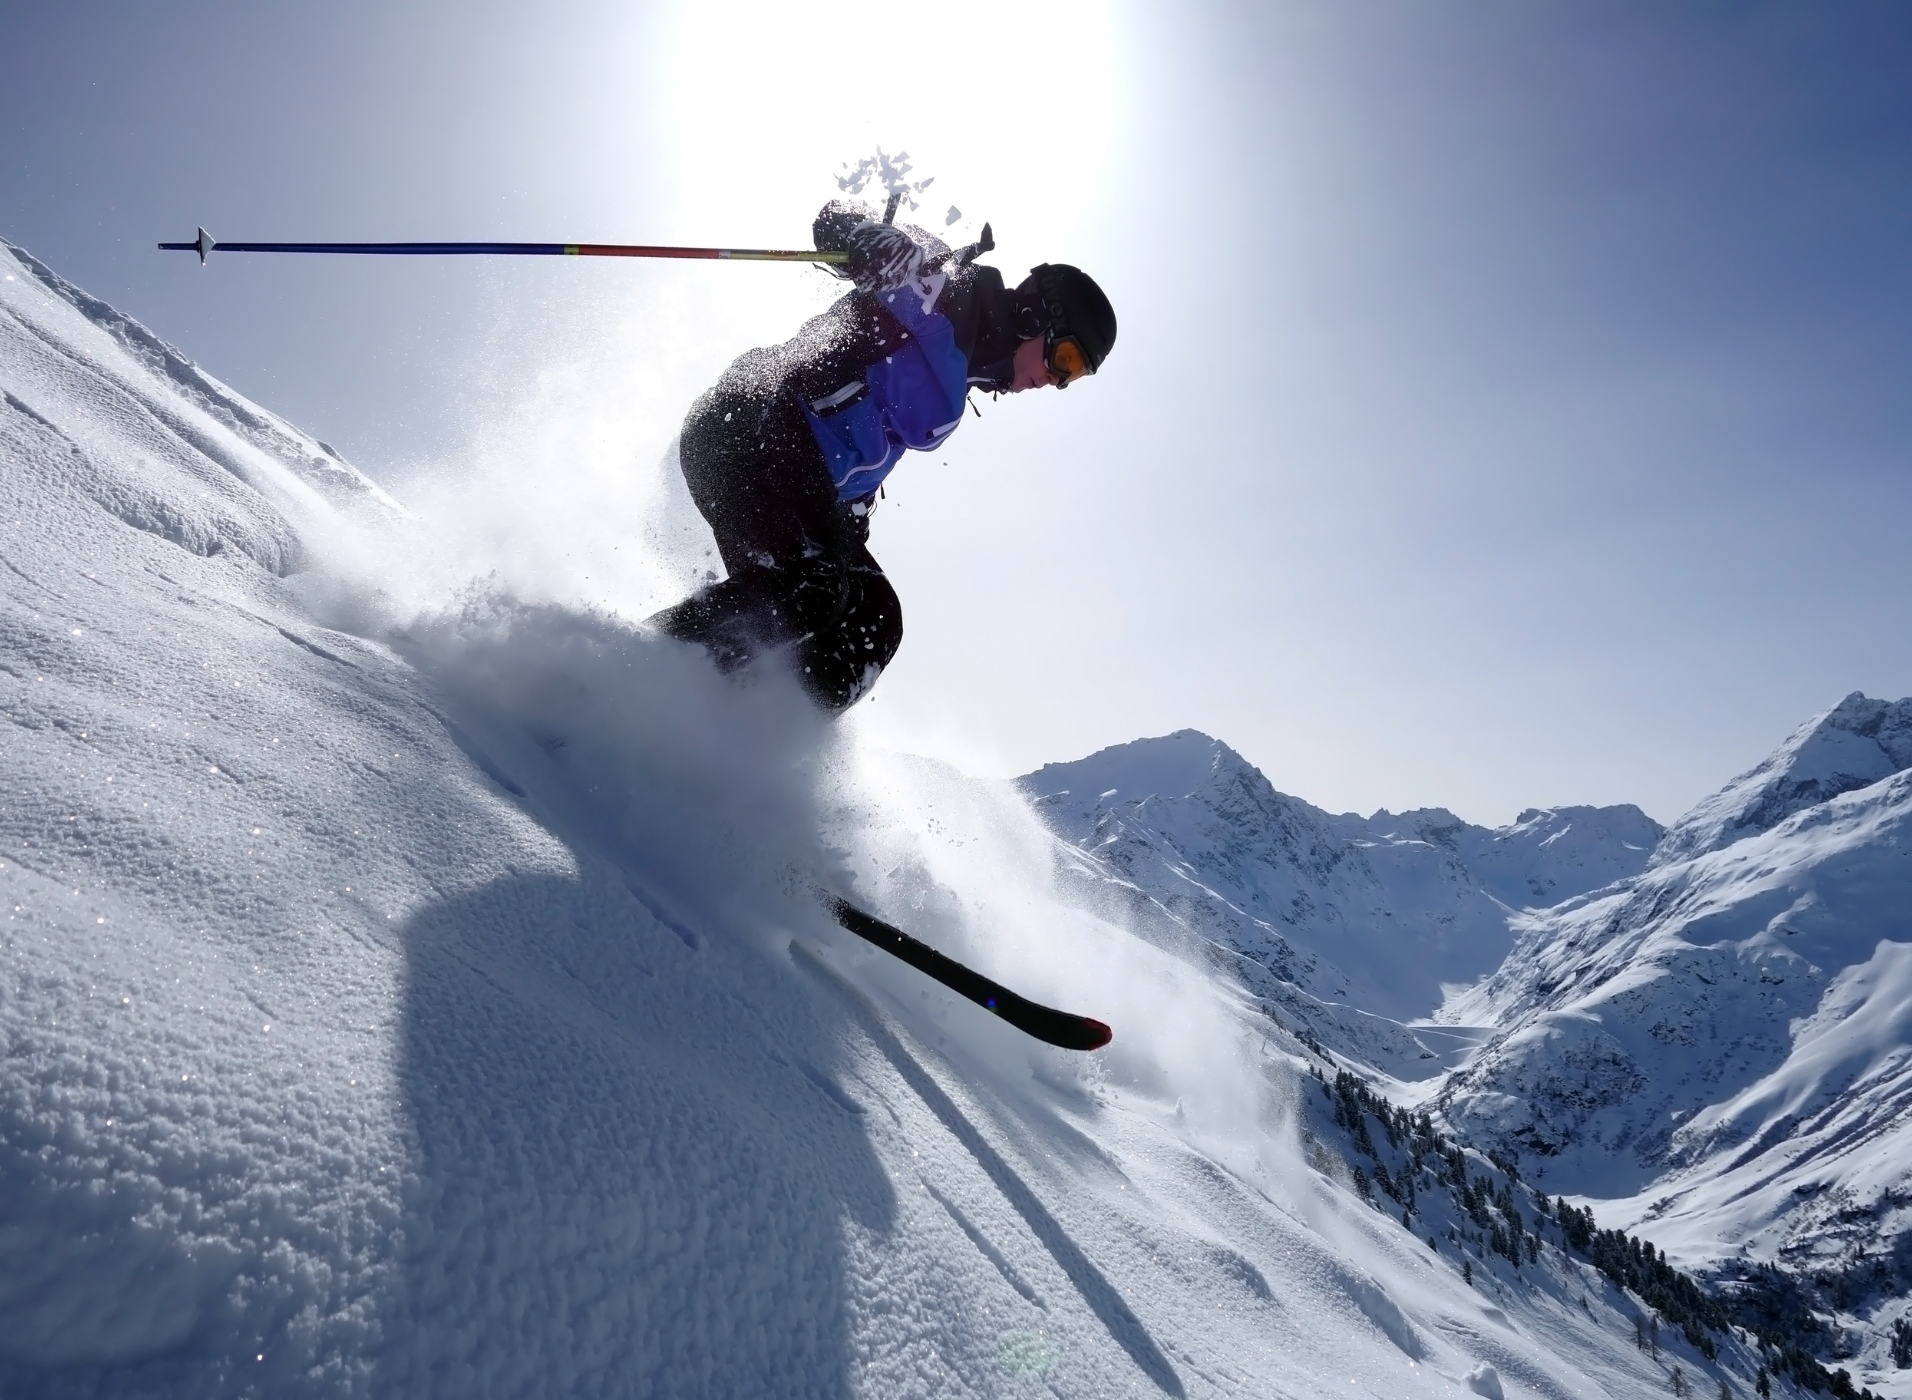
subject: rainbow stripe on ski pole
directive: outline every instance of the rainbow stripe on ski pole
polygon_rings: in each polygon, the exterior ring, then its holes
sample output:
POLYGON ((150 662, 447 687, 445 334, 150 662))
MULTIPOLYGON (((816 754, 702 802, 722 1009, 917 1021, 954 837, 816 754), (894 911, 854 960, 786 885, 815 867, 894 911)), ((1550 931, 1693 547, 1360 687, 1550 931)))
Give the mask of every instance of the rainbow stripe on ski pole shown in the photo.
POLYGON ((266 253, 393 255, 483 255, 613 257, 801 262, 846 265, 850 259, 847 252, 832 252, 648 245, 491 242, 367 242, 339 243, 247 242, 216 241, 202 227, 195 242, 158 243, 159 250, 198 252, 203 266, 210 251, 266 253))

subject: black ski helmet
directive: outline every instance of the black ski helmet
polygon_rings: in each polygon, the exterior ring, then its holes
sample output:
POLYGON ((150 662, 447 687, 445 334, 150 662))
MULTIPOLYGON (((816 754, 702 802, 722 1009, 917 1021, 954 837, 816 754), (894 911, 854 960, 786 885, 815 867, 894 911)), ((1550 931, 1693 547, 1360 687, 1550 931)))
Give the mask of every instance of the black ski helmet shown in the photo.
POLYGON ((1116 341, 1117 321, 1111 302, 1096 282, 1080 269, 1068 264, 1039 264, 1017 288, 1019 319, 1029 332, 1021 338, 1074 336, 1089 359, 1091 372, 1098 371, 1116 341))

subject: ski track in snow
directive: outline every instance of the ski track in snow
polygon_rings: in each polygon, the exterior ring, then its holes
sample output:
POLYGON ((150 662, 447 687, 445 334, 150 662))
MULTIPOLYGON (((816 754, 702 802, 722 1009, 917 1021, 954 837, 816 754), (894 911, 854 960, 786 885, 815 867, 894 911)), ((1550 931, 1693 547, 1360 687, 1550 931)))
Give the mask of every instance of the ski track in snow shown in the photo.
POLYGON ((0 1391, 17 1396, 426 1395, 1315 1396, 1618 1396, 1662 1390, 1666 1368, 1630 1347, 1624 1306, 1567 1263, 1467 1287, 1450 1262, 1302 1157, 1300 1053, 1229 979, 1161 949, 1081 902, 1054 840, 1011 788, 855 745, 769 674, 743 686, 613 618, 487 586, 407 607, 367 563, 418 539, 403 510, 320 444, 233 394, 135 324, 0 244, 0 892, 0 1391), (1039 1047, 834 928, 802 886, 817 876, 1037 999, 1106 1016, 1118 1040, 1094 1058, 1039 1047))

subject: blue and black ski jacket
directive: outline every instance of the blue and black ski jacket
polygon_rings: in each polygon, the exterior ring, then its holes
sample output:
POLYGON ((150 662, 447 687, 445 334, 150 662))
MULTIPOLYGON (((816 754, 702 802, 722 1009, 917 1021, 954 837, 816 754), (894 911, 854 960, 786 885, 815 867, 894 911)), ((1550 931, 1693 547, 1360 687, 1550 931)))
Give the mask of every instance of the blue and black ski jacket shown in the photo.
MULTIPOLYGON (((841 501, 853 502, 873 495, 907 450, 929 450, 943 443, 960 423, 971 385, 1006 387, 1015 344, 1012 326, 1014 299, 995 268, 973 264, 927 271, 919 254, 900 276, 849 294, 806 325, 782 350, 788 385, 812 431, 841 501)), ((931 253, 946 251, 926 235, 911 231, 931 253)))

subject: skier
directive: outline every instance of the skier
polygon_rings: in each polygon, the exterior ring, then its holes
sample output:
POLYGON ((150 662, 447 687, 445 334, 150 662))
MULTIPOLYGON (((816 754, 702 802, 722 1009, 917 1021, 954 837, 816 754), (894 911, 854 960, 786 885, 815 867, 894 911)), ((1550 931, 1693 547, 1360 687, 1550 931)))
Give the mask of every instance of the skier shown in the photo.
POLYGON ((861 206, 832 200, 813 223, 815 247, 851 255, 846 273, 857 287, 779 346, 749 350, 691 408, 680 437, 680 463, 691 497, 713 532, 728 576, 649 619, 662 632, 704 646, 722 670, 734 670, 768 651, 786 646, 797 677, 818 706, 839 714, 867 692, 901 645, 900 600, 867 548, 870 516, 883 481, 906 451, 938 448, 961 421, 970 386, 1011 393, 1048 386, 1063 388, 1099 370, 1116 338, 1116 318, 1107 297, 1090 277, 1069 264, 1041 264, 1012 292, 997 269, 969 261, 980 247, 955 254, 925 231, 877 220, 861 206))

